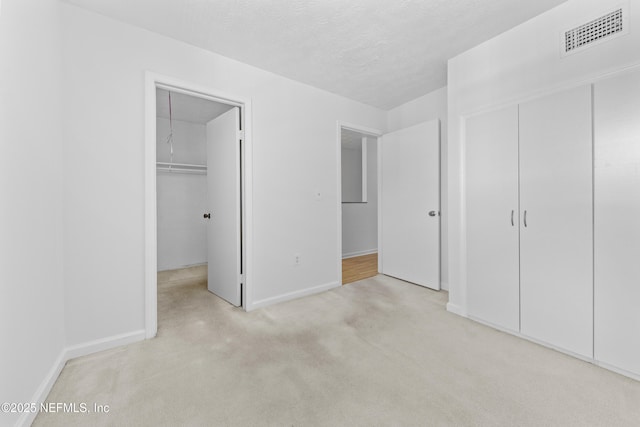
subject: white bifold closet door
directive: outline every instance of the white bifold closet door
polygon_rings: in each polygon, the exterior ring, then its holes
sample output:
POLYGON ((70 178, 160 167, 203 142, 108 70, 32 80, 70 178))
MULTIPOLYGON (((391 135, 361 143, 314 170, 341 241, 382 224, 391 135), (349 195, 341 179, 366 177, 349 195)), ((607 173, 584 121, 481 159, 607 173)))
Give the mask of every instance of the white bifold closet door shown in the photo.
POLYGON ((594 87, 595 173, 595 302, 594 358, 611 366, 640 375, 640 71, 597 82, 594 87))
POLYGON ((241 231, 240 164, 239 108, 235 107, 220 116, 207 123, 207 169, 208 201, 210 217, 208 227, 208 290, 236 306, 241 305, 241 231))
POLYGON ((382 223, 381 243, 382 253, 381 273, 423 286, 440 290, 440 218, 439 213, 440 191, 440 153, 439 120, 434 120, 383 135, 381 145, 381 201, 382 223))
POLYGON ((467 235, 467 270, 468 312, 470 316, 513 331, 519 331, 519 269, 518 154, 518 106, 508 108, 471 117, 466 120, 466 180, 467 200, 466 213, 467 235))
POLYGON ((520 105, 519 119, 520 131, 520 204, 521 213, 520 258, 521 334, 587 357, 593 356, 593 255, 592 120, 591 85, 562 92, 520 105))

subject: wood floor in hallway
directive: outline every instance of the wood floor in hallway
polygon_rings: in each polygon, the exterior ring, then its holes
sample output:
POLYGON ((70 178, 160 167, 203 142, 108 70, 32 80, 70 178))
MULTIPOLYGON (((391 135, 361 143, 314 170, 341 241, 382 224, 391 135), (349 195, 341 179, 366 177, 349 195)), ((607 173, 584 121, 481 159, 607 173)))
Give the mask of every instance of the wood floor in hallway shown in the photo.
POLYGON ((375 276, 378 274, 378 253, 349 258, 342 260, 342 281, 343 285, 367 278, 375 276))

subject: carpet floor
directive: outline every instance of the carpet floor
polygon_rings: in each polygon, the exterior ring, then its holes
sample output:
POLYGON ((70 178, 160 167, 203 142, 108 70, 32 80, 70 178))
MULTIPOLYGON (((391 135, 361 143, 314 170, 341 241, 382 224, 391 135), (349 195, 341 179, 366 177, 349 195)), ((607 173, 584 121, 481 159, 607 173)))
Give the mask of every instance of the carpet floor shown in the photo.
POLYGON ((207 292, 204 280, 183 280, 159 287, 159 329, 157 338, 71 360, 66 365, 46 401, 85 403, 91 411, 94 404, 109 405, 109 413, 40 413, 34 426, 468 426, 640 426, 640 383, 557 352, 446 312, 447 293, 436 292, 380 275, 324 293, 245 313, 207 292))

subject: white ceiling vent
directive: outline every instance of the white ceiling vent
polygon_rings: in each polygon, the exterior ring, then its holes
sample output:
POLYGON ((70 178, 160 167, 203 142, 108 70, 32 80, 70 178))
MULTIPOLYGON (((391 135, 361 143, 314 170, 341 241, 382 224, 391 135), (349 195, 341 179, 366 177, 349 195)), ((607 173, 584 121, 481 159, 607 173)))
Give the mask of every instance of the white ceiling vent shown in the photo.
POLYGON ((625 4, 616 8, 612 11, 602 16, 563 32, 561 41, 562 47, 561 51, 565 56, 585 49, 601 42, 610 40, 618 36, 628 33, 628 10, 625 4))

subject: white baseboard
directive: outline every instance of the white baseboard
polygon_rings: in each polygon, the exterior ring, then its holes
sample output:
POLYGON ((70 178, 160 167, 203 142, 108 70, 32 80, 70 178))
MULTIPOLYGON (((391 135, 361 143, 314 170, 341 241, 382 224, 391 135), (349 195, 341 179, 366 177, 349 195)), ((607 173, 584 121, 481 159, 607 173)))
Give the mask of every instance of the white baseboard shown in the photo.
MULTIPOLYGON (((145 330, 141 330, 92 341, 64 348, 60 353, 49 372, 34 394, 30 402, 39 405, 45 401, 59 376, 67 361, 74 358, 125 345, 145 339, 145 330)), ((18 420, 16 426, 30 426, 35 419, 37 412, 25 412, 18 420)))
POLYGON ((157 272, 160 273, 169 271, 185 269, 193 267, 207 266, 209 262, 203 262, 201 263, 190 264, 171 267, 163 267, 162 270, 158 269, 157 272))
POLYGON ((342 259, 346 259, 361 256, 373 254, 378 252, 378 248, 373 248, 375 249, 368 249, 368 250, 345 253, 342 255, 342 259))
POLYGON ((519 332, 496 325, 473 316, 467 316, 468 319, 475 322, 499 331, 512 335, 516 337, 550 349, 558 352, 597 366, 599 367, 630 378, 635 380, 640 381, 640 375, 617 367, 587 356, 567 350, 563 348, 537 339, 523 334, 519 332))
POLYGON ((135 342, 144 340, 146 335, 144 330, 140 330, 117 335, 80 344, 72 346, 66 348, 66 358, 67 360, 110 349, 135 342))
POLYGON ((463 317, 467 317, 467 315, 465 311, 459 306, 451 303, 452 302, 448 302, 446 306, 447 311, 452 313, 463 317))
POLYGON ((598 366, 616 373, 633 379, 637 381, 640 381, 640 375, 614 366, 594 359, 593 363, 598 366))
POLYGON ((338 282, 332 282, 325 284, 301 290, 288 293, 274 297, 268 298, 248 303, 247 311, 251 311, 258 308, 264 307, 278 303, 295 299, 315 294, 339 287, 342 285, 338 282))
MULTIPOLYGON (((37 389, 29 403, 35 403, 39 405, 44 402, 56 381, 60 373, 64 367, 68 359, 65 357, 66 351, 64 348, 60 353, 43 381, 37 389)), ((24 412, 17 421, 16 426, 30 426, 37 416, 37 412, 24 412)))

